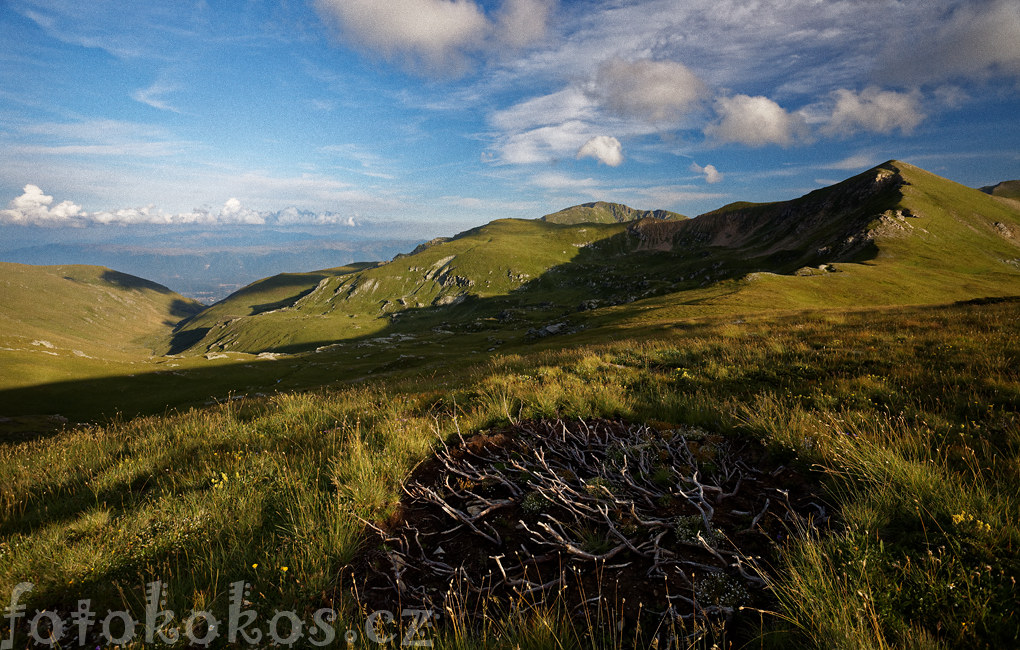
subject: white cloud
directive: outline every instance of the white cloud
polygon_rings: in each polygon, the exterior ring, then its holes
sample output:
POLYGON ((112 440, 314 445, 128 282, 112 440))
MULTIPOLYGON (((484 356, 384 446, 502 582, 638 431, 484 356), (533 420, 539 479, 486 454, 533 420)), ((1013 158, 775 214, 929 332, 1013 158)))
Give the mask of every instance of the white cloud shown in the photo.
POLYGON ((178 90, 176 86, 172 85, 160 80, 145 88, 134 91, 131 96, 134 100, 154 108, 171 112, 180 113, 178 109, 166 101, 165 96, 178 90))
POLYGON ((340 30, 342 39, 350 44, 367 49, 390 59, 401 59, 413 65, 423 65, 428 72, 439 73, 448 67, 463 68, 465 52, 479 48, 490 26, 482 10, 471 0, 338 0, 317 0, 316 5, 321 15, 332 20, 340 30))
POLYGON ((589 157, 593 158, 600 162, 613 167, 619 166, 623 161, 622 145, 616 138, 611 136, 600 135, 592 138, 583 144, 577 152, 576 157, 578 159, 589 157))
POLYGON ((572 120, 562 124, 542 127, 503 137, 497 148, 501 162, 513 164, 524 164, 549 162, 575 155, 579 148, 596 135, 591 126, 583 122, 572 120))
POLYGON ((501 40, 512 47, 517 48, 524 47, 542 41, 546 36, 549 19, 555 8, 556 3, 552 0, 505 0, 497 16, 497 21, 501 40))
POLYGON ((245 207, 238 198, 229 198, 217 212, 201 207, 188 212, 171 213, 158 209, 153 205, 137 208, 123 208, 86 213, 80 206, 68 200, 51 207, 54 199, 34 184, 25 185, 23 194, 11 201, 7 210, 0 210, 0 224, 45 227, 60 226, 83 227, 91 225, 172 225, 176 224, 225 225, 344 225, 353 227, 358 225, 352 216, 329 212, 315 213, 291 207, 275 212, 257 211, 245 207))
POLYGON ((655 61, 646 59, 631 62, 612 58, 601 65, 595 78, 593 92, 612 113, 658 123, 674 122, 688 112, 706 93, 706 86, 692 71, 682 64, 672 61, 655 61))
POLYGON ((596 115, 595 104, 590 97, 576 87, 568 87, 557 92, 529 99, 493 113, 488 120, 491 125, 501 130, 518 132, 539 126, 559 124, 575 120, 593 119, 596 115))
POLYGON ((82 213, 82 207, 66 200, 51 208, 53 197, 45 194, 37 185, 28 184, 23 189, 23 194, 9 202, 9 209, 0 211, 0 223, 6 223, 22 225, 59 225, 71 223, 82 213))
POLYGON ((321 16, 336 25, 344 42, 406 64, 419 71, 442 76, 451 76, 463 72, 471 55, 489 48, 499 52, 501 47, 523 47, 544 38, 548 19, 554 8, 552 0, 505 0, 493 23, 480 6, 472 0, 316 0, 315 4, 321 16))
POLYGON ((723 175, 711 164, 702 167, 696 163, 692 163, 689 169, 694 172, 699 174, 703 174, 705 178, 705 182, 709 184, 714 184, 719 182, 723 179, 723 175))
POLYGON ((982 79, 995 76, 1020 77, 1020 5, 1014 0, 972 0, 955 5, 947 18, 944 12, 932 7, 932 19, 900 32, 893 46, 886 51, 881 63, 881 73, 883 77, 899 83, 920 84, 952 79, 982 79))
POLYGON ((925 117, 920 108, 920 98, 918 93, 905 93, 881 90, 876 87, 869 87, 858 94, 846 89, 835 90, 833 94, 834 105, 831 115, 821 130, 826 135, 851 135, 860 131, 874 132, 888 134, 898 129, 903 133, 910 133, 925 117))
POLYGON ((706 127, 705 134, 721 142, 731 142, 757 146, 772 144, 788 146, 806 137, 806 125, 802 116, 789 113, 773 100, 763 96, 736 95, 717 99, 716 110, 719 116, 718 121, 706 127))
POLYGON ((220 223, 258 225, 267 223, 267 216, 246 208, 244 208, 240 200, 232 197, 226 201, 219 213, 217 221, 220 223))
POLYGON ((876 155, 868 152, 862 152, 847 157, 841 160, 825 165, 821 165, 821 169, 851 171, 856 170, 867 169, 876 166, 880 161, 876 155))

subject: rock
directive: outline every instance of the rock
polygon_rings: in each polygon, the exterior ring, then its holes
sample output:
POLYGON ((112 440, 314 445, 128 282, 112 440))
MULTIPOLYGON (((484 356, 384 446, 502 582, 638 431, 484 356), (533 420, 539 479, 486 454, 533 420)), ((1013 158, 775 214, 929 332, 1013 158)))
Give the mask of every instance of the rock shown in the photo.
POLYGON ((535 338, 541 338, 556 334, 567 333, 567 323, 561 321, 560 323, 550 324, 540 328, 533 328, 527 331, 527 336, 535 338))
POLYGON ((466 299, 466 294, 461 294, 456 296, 445 295, 437 297, 433 302, 433 306, 446 306, 459 304, 466 299))

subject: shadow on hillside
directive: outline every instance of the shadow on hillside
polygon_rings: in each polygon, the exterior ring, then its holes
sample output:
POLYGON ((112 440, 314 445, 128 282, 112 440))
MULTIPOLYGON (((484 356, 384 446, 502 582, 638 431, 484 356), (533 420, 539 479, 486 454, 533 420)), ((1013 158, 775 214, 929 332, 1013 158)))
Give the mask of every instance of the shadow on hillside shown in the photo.
MULTIPOLYGON (((112 270, 106 270, 100 276, 102 280, 109 283, 122 288, 136 290, 147 290, 166 295, 175 294, 172 290, 155 282, 131 275, 112 270)), ((204 307, 200 304, 179 299, 173 299, 169 307, 169 314, 180 319, 187 318, 200 312, 204 307)))
MULTIPOLYGON (((627 320, 627 336, 640 336, 664 328, 663 324, 635 325, 633 311, 602 309, 667 294, 680 294, 675 304, 703 306, 738 290, 720 283, 760 270, 793 273, 809 251, 775 251, 759 258, 744 258, 709 247, 689 247, 676 252, 636 251, 637 240, 626 230, 582 249, 573 260, 551 268, 504 296, 466 297, 458 304, 412 308, 390 315, 383 329, 363 336, 272 347, 265 351, 302 355, 258 362, 252 356, 230 363, 221 361, 213 367, 170 370, 168 364, 150 366, 151 371, 119 376, 79 379, 0 391, 0 415, 60 414, 76 421, 103 421, 120 416, 127 418, 205 404, 228 396, 308 389, 369 377, 454 371, 497 354, 591 344, 599 335, 608 337, 627 320), (684 300, 684 290, 713 291, 684 300), (315 348, 330 346, 330 351, 316 355, 315 348), (547 331, 560 322, 565 326, 547 331)), ((182 354, 201 340, 209 329, 176 332, 169 354, 182 354)), ((113 272, 110 280, 135 288, 158 289, 158 285, 113 272)))
POLYGON ((174 293, 169 288, 149 280, 113 270, 106 270, 101 274, 101 279, 109 283, 123 288, 132 289, 145 289, 164 294, 174 293))

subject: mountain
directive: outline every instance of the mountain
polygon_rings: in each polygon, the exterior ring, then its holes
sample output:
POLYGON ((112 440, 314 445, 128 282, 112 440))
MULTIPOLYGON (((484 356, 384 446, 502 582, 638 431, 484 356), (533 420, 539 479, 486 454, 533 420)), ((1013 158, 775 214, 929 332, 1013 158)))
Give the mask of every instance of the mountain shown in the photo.
POLYGON ((56 263, 107 266, 172 287, 184 295, 211 304, 250 283, 282 271, 324 268, 350 263, 360 259, 387 259, 415 244, 420 239, 394 238, 390 235, 380 235, 379 239, 363 240, 353 239, 354 233, 342 232, 346 239, 334 238, 328 232, 317 236, 304 233, 269 230, 256 236, 251 233, 252 227, 236 227, 236 232, 217 232, 204 239, 193 234, 182 236, 172 232, 154 233, 148 241, 121 243, 52 243, 0 251, 0 260, 41 266, 56 263))
POLYGON ((1020 205, 955 183, 905 163, 891 161, 844 181, 791 200, 772 203, 734 203, 689 220, 642 219, 623 223, 558 224, 542 220, 503 219, 428 243, 384 263, 362 263, 305 273, 285 273, 259 280, 196 314, 197 305, 155 284, 96 267, 35 268, 16 293, 11 282, 32 267, 5 266, 3 335, 0 339, 0 415, 55 413, 82 420, 112 413, 159 413, 169 405, 196 405, 233 395, 303 389, 387 374, 430 376, 492 353, 508 356, 645 336, 650 332, 697 326, 709 319, 744 319, 758 314, 899 305, 928 305, 1020 294, 1020 205))
MULTIPOLYGON (((215 306, 181 325, 175 340, 175 351, 189 341, 195 353, 227 350, 249 352, 315 347, 340 340, 366 336, 389 326, 393 320, 406 315, 436 320, 420 327, 441 326, 455 310, 454 320, 470 319, 521 306, 521 301, 533 303, 564 302, 567 298, 547 276, 552 270, 569 264, 578 258, 591 258, 604 240, 626 233, 624 224, 587 224, 572 226, 534 220, 502 219, 461 233, 452 238, 435 240, 389 262, 353 272, 325 274, 310 293, 303 284, 301 296, 268 312, 217 318, 215 306), (544 290, 534 292, 537 283, 544 290)), ((277 296, 262 297, 258 287, 252 287, 250 299, 276 304, 277 296)), ((574 304, 584 296, 575 286, 568 301, 574 304)))
POLYGON ((0 263, 0 338, 5 368, 4 385, 25 385, 76 374, 84 366, 102 373, 109 363, 131 362, 164 352, 169 335, 176 323, 199 312, 204 306, 153 282, 103 267, 75 265, 53 266, 34 266, 12 263, 0 263))
POLYGON ((181 327, 176 328, 173 342, 170 348, 170 353, 182 351, 201 338, 212 326, 245 317, 268 313, 289 306, 315 289, 323 279, 345 275, 377 265, 369 262, 305 273, 283 273, 259 280, 237 291, 191 318, 184 321, 181 327))
POLYGON ((418 337, 422 331, 493 331, 493 338, 503 341, 568 320, 574 330, 598 324, 601 316, 638 319, 636 310, 608 312, 608 308, 645 299, 645 308, 664 309, 679 318, 765 309, 897 304, 929 304, 977 297, 1016 294, 1020 286, 1020 209, 897 160, 891 161, 842 182, 789 201, 761 204, 735 203, 691 219, 665 219, 649 216, 623 223, 557 223, 555 219, 495 221, 448 239, 435 240, 385 264, 304 278, 292 295, 261 293, 262 287, 253 284, 243 299, 272 309, 222 314, 214 307, 180 326, 174 350, 187 353, 297 351, 389 333, 418 337))
POLYGON ((999 197, 1013 199, 1020 199, 1020 180, 1010 180, 1001 182, 995 185, 987 186, 980 188, 981 191, 999 197))
POLYGON ((599 201, 575 206, 541 217, 542 221, 553 223, 573 225, 583 223, 620 223, 649 218, 665 220, 682 220, 688 218, 684 215, 664 210, 637 210, 622 204, 599 201))

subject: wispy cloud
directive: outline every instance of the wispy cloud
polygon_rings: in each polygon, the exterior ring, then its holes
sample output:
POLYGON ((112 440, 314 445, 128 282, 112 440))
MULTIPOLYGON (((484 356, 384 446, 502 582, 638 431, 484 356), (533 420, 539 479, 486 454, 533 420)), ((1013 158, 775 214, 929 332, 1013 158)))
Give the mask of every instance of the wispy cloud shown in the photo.
POLYGON ((171 133, 158 125, 117 120, 86 120, 63 122, 39 122, 20 125, 8 137, 7 150, 10 155, 77 156, 165 157, 194 147, 197 143, 175 139, 171 133))
POLYGON ((501 162, 516 164, 545 163, 566 158, 573 158, 584 143, 599 135, 593 126, 577 120, 572 120, 557 125, 540 127, 523 132, 502 136, 496 146, 501 162))
POLYGON ((134 91, 131 96, 134 100, 160 110, 171 111, 169 112, 180 113, 179 109, 169 103, 166 96, 180 90, 177 86, 166 82, 162 80, 158 80, 148 87, 134 91))
POLYGON ((582 190, 589 191, 600 186, 600 182, 591 177, 581 178, 577 178, 558 172, 546 172, 534 175, 530 179, 530 183, 535 186, 545 189, 558 190, 572 190, 577 191, 582 190))
POLYGON ((876 165, 881 162, 876 154, 869 152, 860 152, 837 161, 820 166, 821 169, 849 171, 867 169, 876 165))
POLYGON ((396 163, 360 145, 349 143, 343 144, 327 145, 319 148, 319 151, 330 157, 353 163, 353 166, 344 168, 370 177, 389 180, 394 180, 397 176, 393 169, 396 163))

